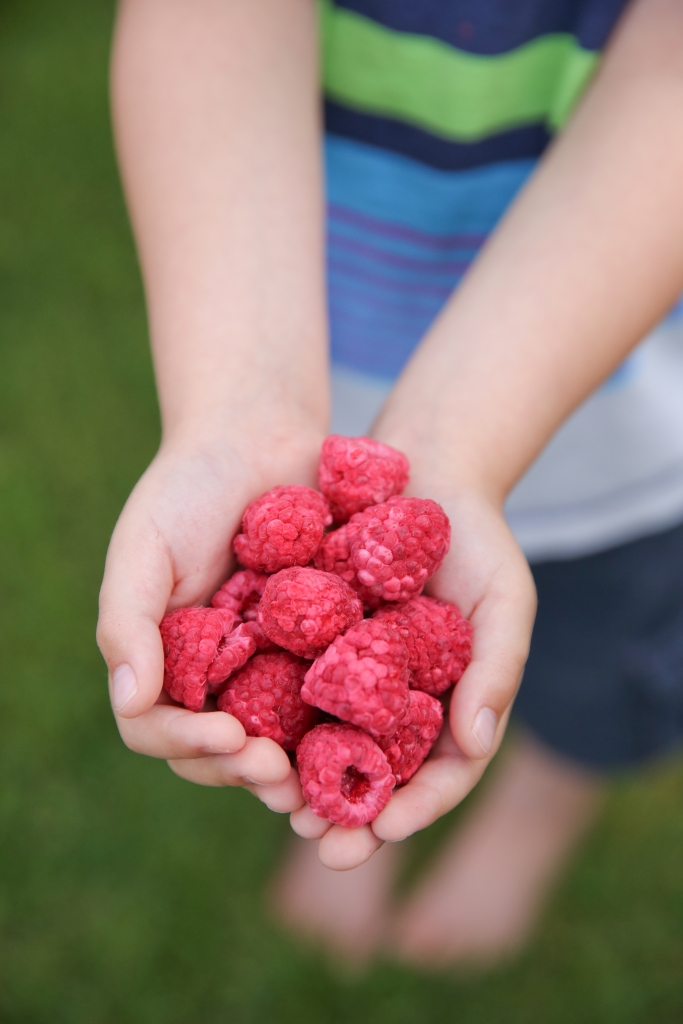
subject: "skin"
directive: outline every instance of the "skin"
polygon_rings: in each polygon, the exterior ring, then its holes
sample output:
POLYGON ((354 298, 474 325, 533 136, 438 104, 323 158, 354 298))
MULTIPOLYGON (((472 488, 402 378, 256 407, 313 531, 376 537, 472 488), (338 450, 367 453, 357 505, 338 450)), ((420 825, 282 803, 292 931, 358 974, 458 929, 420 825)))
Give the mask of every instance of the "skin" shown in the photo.
POLYGON ((118 151, 145 283, 163 429, 160 451, 127 502, 112 537, 102 589, 98 640, 109 669, 114 709, 123 740, 136 751, 165 759, 181 777, 206 785, 245 785, 275 810, 291 812, 295 832, 320 841, 320 859, 340 871, 362 864, 383 842, 403 839, 454 807, 477 783, 500 744, 528 651, 536 600, 528 566, 502 516, 504 498, 561 422, 605 378, 670 307, 683 287, 683 7, 675 0, 637 0, 624 16, 594 82, 566 130, 553 146, 408 364, 372 433, 407 453, 412 466, 410 492, 440 501, 452 521, 453 545, 429 592, 459 605, 474 625, 474 659, 453 694, 449 721, 432 756, 371 825, 355 831, 327 825, 307 810, 285 754, 269 740, 246 739, 239 723, 223 713, 192 714, 166 704, 162 694, 163 657, 157 625, 166 610, 206 601, 231 569, 229 545, 246 503, 277 483, 314 483, 317 453, 328 422, 322 184, 314 6, 306 0, 124 0, 120 9, 113 58, 113 105, 118 151))

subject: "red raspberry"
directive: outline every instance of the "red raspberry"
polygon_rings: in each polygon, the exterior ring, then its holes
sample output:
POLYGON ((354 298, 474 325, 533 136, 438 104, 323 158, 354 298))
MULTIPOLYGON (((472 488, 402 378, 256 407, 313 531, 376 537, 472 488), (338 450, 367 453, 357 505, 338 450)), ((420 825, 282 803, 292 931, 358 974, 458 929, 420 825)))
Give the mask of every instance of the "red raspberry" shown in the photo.
POLYGON ((276 644, 267 637, 260 625, 255 621, 252 621, 243 623, 245 633, 253 637, 257 650, 263 653, 275 653, 282 650, 280 646, 276 644))
POLYGON ((369 589, 361 584, 357 577, 355 568, 350 562, 350 556, 347 532, 348 523, 325 535, 315 556, 314 561, 316 568, 328 573, 332 573, 338 576, 356 592, 361 600, 366 611, 371 611, 379 607, 383 603, 380 598, 371 593, 369 589))
POLYGON ((322 495, 310 488, 302 486, 279 486, 263 495, 248 506, 243 516, 242 527, 243 532, 236 536, 233 543, 236 556, 241 563, 249 568, 270 574, 293 565, 305 565, 311 561, 321 542, 324 528, 332 522, 328 504, 322 495))
POLYGON ((328 500, 335 522, 346 523, 351 515, 401 493, 407 484, 409 476, 409 464, 407 458, 400 452, 378 441, 363 437, 353 438, 330 434, 323 442, 318 477, 320 489, 328 500))
POLYGON ((258 605, 268 578, 265 574, 257 572, 251 569, 236 571, 212 597, 211 606, 217 608, 226 608, 245 621, 254 621, 257 616, 258 605))
POLYGON ((300 694, 304 676, 311 663, 284 652, 256 655, 249 663, 231 678, 226 689, 218 700, 218 708, 238 718, 249 736, 259 736, 271 738, 287 750, 294 750, 316 719, 316 711, 302 701, 300 694))
POLYGON ((297 749, 297 763, 304 797, 315 814, 334 823, 348 827, 359 827, 375 819, 390 799, 394 781, 387 758, 370 736, 353 726, 340 724, 323 724, 314 728, 304 736, 297 749))
POLYGON ((425 759, 440 733, 443 720, 443 710, 439 700, 417 689, 410 692, 410 713, 408 719, 392 737, 378 739, 377 743, 384 752, 395 777, 397 785, 407 782, 415 773, 425 759))
POLYGON ((460 679, 472 656, 472 627, 456 606, 446 602, 421 595, 398 607, 386 606, 375 613, 375 618, 392 622, 406 643, 408 649, 411 687, 438 696, 460 679))
POLYGON ((221 647, 232 631, 235 616, 227 610, 199 607, 183 607, 164 616, 159 626, 164 650, 164 687, 173 699, 182 703, 190 710, 199 711, 203 707, 207 692, 209 672, 221 647))
POLYGON ((282 570, 268 579, 258 611, 258 622, 267 637, 282 647, 302 657, 311 659, 322 653, 336 636, 361 620, 363 616, 362 603, 349 586, 337 576, 308 567, 294 567, 282 570))
POLYGON ((351 564, 355 567, 358 579, 371 593, 388 601, 404 601, 418 594, 426 582, 439 568, 449 548, 450 542, 450 525, 444 510, 433 500, 408 497, 394 497, 383 503, 371 507, 353 517, 347 527, 347 533, 351 564))
POLYGON ((257 650, 269 650, 273 649, 270 642, 256 622, 241 623, 227 636, 220 641, 216 657, 208 671, 208 693, 219 693, 223 691, 226 680, 236 671, 242 667, 257 650))
POLYGON ((343 720, 359 726, 374 736, 392 735, 407 717, 409 706, 408 663, 407 648, 394 626, 377 619, 365 619, 334 640, 308 671, 302 691, 302 699, 343 720))

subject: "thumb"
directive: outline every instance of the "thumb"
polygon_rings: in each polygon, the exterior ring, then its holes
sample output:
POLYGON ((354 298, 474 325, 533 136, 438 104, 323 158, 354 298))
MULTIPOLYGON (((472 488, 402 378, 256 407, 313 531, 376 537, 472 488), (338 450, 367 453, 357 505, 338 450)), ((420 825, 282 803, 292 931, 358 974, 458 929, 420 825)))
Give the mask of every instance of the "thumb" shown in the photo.
POLYGON ((104 577, 100 595, 100 612, 97 630, 97 642, 109 670, 110 695, 114 712, 125 718, 134 718, 148 710, 158 699, 163 684, 163 648, 158 626, 165 612, 173 586, 173 571, 169 553, 154 523, 139 525, 131 521, 132 517, 125 510, 114 531, 107 556, 104 577))

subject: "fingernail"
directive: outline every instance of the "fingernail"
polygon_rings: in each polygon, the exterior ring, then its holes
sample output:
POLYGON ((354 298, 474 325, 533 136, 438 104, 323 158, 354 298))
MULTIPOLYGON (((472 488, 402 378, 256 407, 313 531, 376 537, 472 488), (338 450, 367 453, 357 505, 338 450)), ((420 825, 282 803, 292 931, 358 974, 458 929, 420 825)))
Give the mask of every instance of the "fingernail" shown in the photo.
POLYGON ((127 664, 123 664, 118 666, 112 674, 111 681, 111 696, 112 706, 115 711, 121 711, 133 697, 137 691, 137 682, 135 674, 131 666, 127 664))
POLYGON ((476 716, 473 728, 473 733, 483 752, 487 756, 490 752, 493 744, 498 723, 498 717, 492 709, 485 707, 480 710, 476 716))
POLYGON ((262 784, 258 782, 249 777, 245 776, 243 777, 244 781, 251 784, 256 785, 260 785, 262 784))

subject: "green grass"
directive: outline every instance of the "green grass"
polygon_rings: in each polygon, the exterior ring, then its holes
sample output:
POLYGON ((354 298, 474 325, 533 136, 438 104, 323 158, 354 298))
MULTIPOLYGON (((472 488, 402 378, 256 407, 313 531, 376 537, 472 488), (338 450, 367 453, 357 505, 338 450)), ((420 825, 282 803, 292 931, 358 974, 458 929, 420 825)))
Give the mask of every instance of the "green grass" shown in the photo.
MULTIPOLYGON (((602 821, 556 895, 534 944, 517 963, 484 979, 430 978, 388 964, 357 980, 337 976, 315 951, 298 946, 267 924, 260 895, 287 836, 287 824, 242 792, 203 790, 178 781, 164 765, 132 755, 119 742, 107 705, 104 670, 93 641, 97 592, 108 536, 128 491, 156 448, 158 429, 140 283, 110 146, 105 74, 113 6, 104 0, 0 2, 0 818, 0 1020, 5 1024, 129 1024, 262 1024, 429 1024, 444 1021, 477 1024, 669 1024, 683 1020, 683 769, 678 762, 616 786, 602 821)), ((444 831, 443 824, 419 840, 419 857, 425 858, 444 831)))

